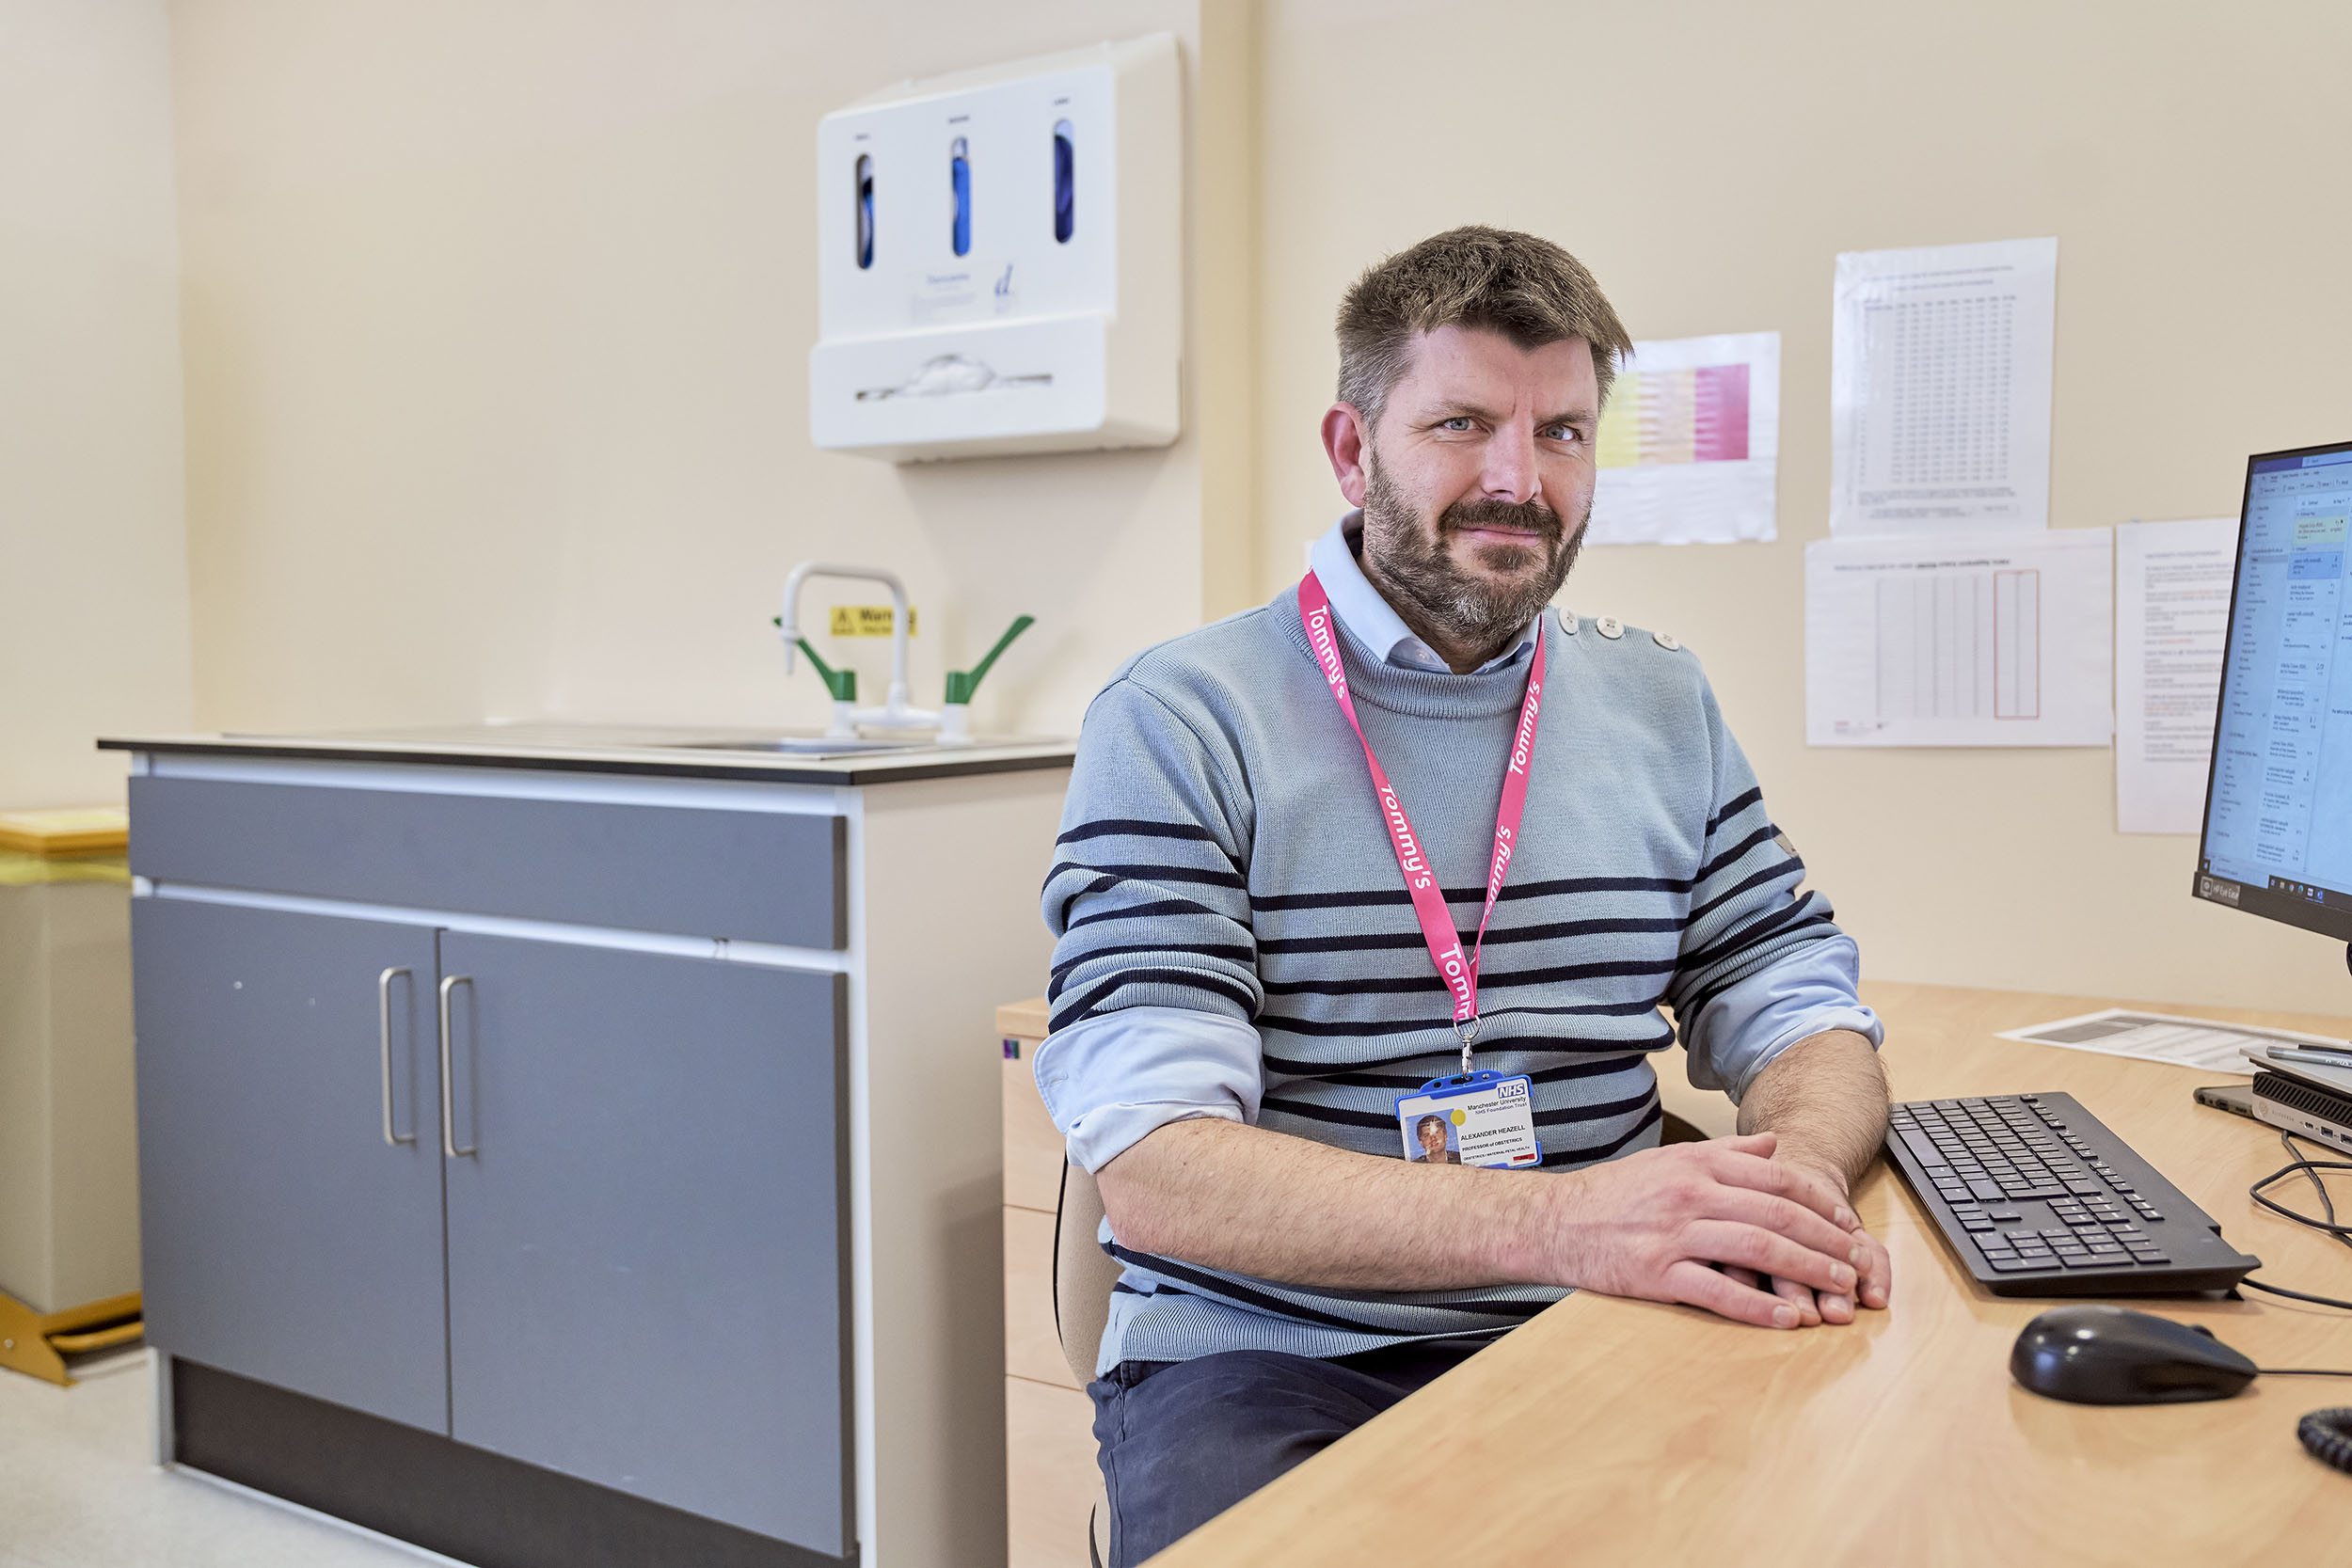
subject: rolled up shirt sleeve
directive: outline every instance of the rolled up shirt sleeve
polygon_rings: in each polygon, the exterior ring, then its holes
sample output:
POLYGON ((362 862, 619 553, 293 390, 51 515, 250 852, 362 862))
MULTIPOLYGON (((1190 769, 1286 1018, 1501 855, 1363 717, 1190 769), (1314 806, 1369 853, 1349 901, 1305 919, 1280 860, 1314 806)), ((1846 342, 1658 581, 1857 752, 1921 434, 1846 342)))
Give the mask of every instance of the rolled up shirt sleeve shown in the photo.
POLYGON ((1840 932, 1787 951, 1761 968, 1713 993, 1696 1015, 1686 1034, 1689 1079, 1695 1087, 1724 1089, 1737 1102, 1766 1066, 1792 1044, 1826 1031, 1845 1029, 1866 1037, 1875 1048, 1883 1043, 1883 1026, 1874 1013, 1858 1000, 1858 950, 1852 939, 1840 932))
POLYGON ((1089 1017, 1056 1031, 1038 1048, 1032 1067, 1040 1093, 1074 1162, 1091 1174, 1163 1125, 1206 1117, 1254 1124, 1264 1085, 1262 1044, 1254 1026, 1227 1015, 1149 1004, 1089 1017))
POLYGON ((1688 1075, 1693 1086, 1722 1089, 1739 1101, 1760 1070, 1791 1044, 1831 1029, 1850 1029, 1879 1044, 1884 1031, 1857 997, 1859 953, 1853 940, 1837 927, 1828 897, 1804 886, 1805 867, 1791 843, 1772 820, 1755 774, 1708 689, 1702 700, 1714 760, 1713 798, 1677 969, 1666 988, 1689 1057, 1688 1075))

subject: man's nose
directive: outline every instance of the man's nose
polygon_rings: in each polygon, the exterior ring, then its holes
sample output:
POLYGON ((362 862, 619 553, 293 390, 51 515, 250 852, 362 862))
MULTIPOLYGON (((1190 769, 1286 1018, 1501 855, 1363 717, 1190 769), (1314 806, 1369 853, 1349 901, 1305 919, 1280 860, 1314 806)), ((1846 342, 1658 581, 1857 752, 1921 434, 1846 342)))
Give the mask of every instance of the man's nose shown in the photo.
POLYGON ((1521 504, 1534 498, 1539 484, 1534 436, 1532 426, 1506 424, 1497 429, 1486 443, 1482 482, 1482 498, 1521 504))

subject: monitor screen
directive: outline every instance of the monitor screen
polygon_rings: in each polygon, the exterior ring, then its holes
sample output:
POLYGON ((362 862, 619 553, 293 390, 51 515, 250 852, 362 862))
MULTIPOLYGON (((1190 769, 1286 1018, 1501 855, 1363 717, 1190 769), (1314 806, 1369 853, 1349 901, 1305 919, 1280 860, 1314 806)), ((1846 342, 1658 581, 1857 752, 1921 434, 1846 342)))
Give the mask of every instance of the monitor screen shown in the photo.
POLYGON ((2352 518, 2352 441, 2334 446, 2259 455, 2249 462, 2196 889, 2197 895, 2352 942, 2352 594, 2346 583, 2347 518, 2352 518))

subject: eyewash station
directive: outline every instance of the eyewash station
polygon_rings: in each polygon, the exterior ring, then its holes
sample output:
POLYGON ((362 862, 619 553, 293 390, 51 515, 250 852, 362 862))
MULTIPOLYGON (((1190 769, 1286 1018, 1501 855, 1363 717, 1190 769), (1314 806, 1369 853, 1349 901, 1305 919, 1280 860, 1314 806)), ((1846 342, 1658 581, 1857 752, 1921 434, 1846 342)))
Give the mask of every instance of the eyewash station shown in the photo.
POLYGON ((822 679, 832 701, 832 721, 821 739, 852 743, 846 749, 866 751, 898 747, 901 737, 934 732, 939 745, 961 747, 973 744, 969 722, 970 704, 980 683, 1000 656, 1036 619, 1022 613, 971 670, 947 673, 941 710, 934 712, 914 707, 909 701, 908 641, 914 624, 906 591, 897 575, 882 569, 811 562, 797 566, 788 578, 779 618, 787 671, 792 670, 795 653, 804 656, 822 679), (831 668, 799 629, 799 607, 803 585, 812 577, 869 579, 884 585, 891 594, 892 674, 885 703, 880 707, 858 709, 856 671, 831 668), (881 732, 882 739, 863 738, 867 730, 881 732))

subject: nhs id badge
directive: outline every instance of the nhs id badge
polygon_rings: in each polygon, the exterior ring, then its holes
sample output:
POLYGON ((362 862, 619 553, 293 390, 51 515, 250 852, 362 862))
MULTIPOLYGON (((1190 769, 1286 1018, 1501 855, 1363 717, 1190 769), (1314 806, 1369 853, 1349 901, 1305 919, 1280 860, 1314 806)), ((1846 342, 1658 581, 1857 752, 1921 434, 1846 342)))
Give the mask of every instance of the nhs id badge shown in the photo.
POLYGON ((1506 1077, 1491 1070, 1431 1081, 1395 1102, 1405 1156, 1408 1161, 1509 1168, 1539 1167, 1542 1154, 1533 1129, 1531 1082, 1524 1074, 1506 1077))

